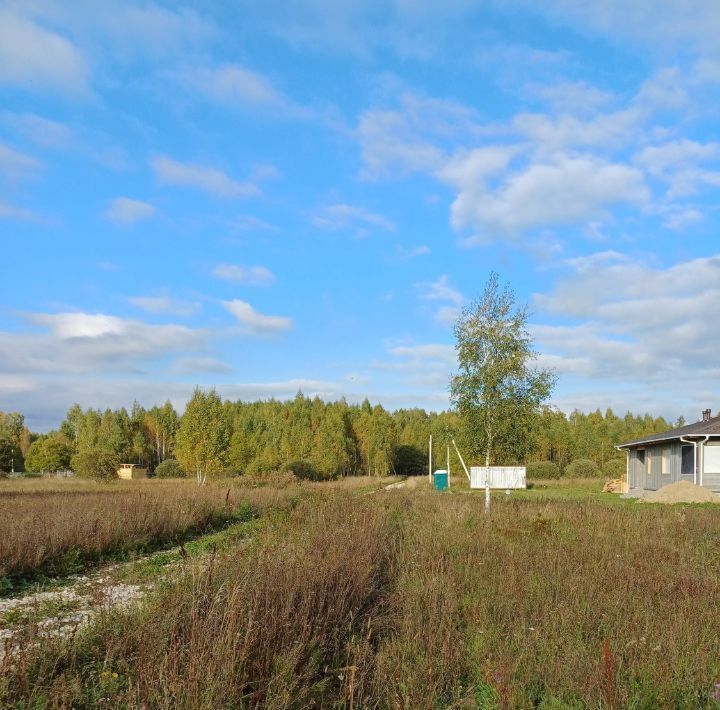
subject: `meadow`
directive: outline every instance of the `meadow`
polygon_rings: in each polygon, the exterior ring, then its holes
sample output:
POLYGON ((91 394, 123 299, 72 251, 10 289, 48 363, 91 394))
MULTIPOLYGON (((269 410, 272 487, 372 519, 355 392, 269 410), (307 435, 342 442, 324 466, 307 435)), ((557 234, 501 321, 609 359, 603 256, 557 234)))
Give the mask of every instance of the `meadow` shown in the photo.
MULTIPOLYGON (((0 705, 4 707, 250 708, 321 707, 374 708, 681 708, 718 707, 716 683, 720 682, 720 513, 713 505, 665 506, 642 504, 597 492, 599 482, 540 483, 522 494, 495 495, 490 514, 483 514, 483 496, 457 486, 450 493, 436 494, 423 484, 411 489, 384 490, 365 479, 287 488, 230 489, 233 506, 254 495, 260 522, 246 541, 184 560, 182 569, 132 608, 107 610, 72 636, 38 640, 33 629, 1 660, 0 705)), ((175 502, 193 494, 221 506, 228 486, 200 490, 164 484, 156 490, 175 502)), ((68 501, 94 492, 67 492, 68 501)), ((43 500, 44 492, 26 495, 43 500)))
POLYGON ((108 561, 122 559, 217 530, 230 523, 258 513, 288 496, 281 489, 248 489, 230 485, 212 485, 199 488, 189 481, 118 481, 110 485, 71 479, 0 479, 0 596, 9 594, 44 579, 73 574, 108 561))

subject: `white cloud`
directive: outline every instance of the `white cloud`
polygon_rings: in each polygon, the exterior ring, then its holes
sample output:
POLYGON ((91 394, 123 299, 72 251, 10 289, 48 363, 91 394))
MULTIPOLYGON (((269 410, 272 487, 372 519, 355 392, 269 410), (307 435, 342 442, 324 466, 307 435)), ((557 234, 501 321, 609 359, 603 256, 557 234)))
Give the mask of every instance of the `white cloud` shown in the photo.
POLYGON ((0 199, 0 219, 8 219, 26 221, 40 221, 40 216, 32 210, 15 206, 0 199))
POLYGON ((535 304, 542 312, 571 321, 560 325, 535 325, 533 331, 544 353, 558 357, 559 370, 596 378, 606 378, 608 383, 622 381, 648 386, 661 381, 666 388, 678 390, 681 382, 694 381, 696 387, 713 379, 720 370, 716 356, 720 343, 720 333, 713 327, 711 316, 720 300, 720 256, 694 259, 663 268, 649 265, 644 260, 610 252, 568 260, 569 275, 561 279, 549 295, 536 295, 535 304))
POLYGON ((152 217, 155 213, 155 207, 151 204, 146 202, 125 197, 119 197, 112 200, 105 211, 104 216, 107 220, 118 224, 129 225, 152 217))
POLYGON ((232 367, 218 359, 214 358, 180 358, 172 364, 172 372, 179 375, 194 375, 202 373, 210 373, 223 374, 232 372, 232 367))
MULTIPOLYGON (((543 12, 552 19, 563 22, 585 33, 593 31, 607 37, 613 42, 624 41, 640 42, 654 51, 663 52, 672 49, 690 50, 717 55, 718 51, 717 38, 720 27, 720 5, 714 0, 665 0, 661 4, 651 0, 635 0, 629 3, 624 0, 594 0, 590 2, 577 2, 573 0, 558 0, 543 6, 543 12)), ((520 5, 531 5, 534 10, 537 6, 527 0, 521 0, 520 5)))
POLYGON ((452 325, 456 320, 460 313, 461 307, 465 300, 462 294, 450 284, 449 279, 447 275, 443 275, 433 282, 425 282, 414 284, 420 300, 431 301, 449 302, 438 306, 433 317, 443 325, 452 325))
POLYGON ((415 172, 433 172, 441 168, 447 158, 445 145, 464 137, 476 135, 479 129, 477 113, 472 109, 452 101, 425 97, 405 90, 399 95, 397 107, 390 109, 385 108, 371 109, 361 113, 356 133, 360 146, 363 163, 362 176, 368 178, 404 175, 415 172))
POLYGON ((224 198, 237 198, 257 196, 260 192, 259 188, 253 183, 234 180, 220 170, 215 168, 191 163, 183 163, 172 159, 166 156, 156 156, 151 161, 151 166, 157 179, 160 183, 193 187, 224 198))
POLYGON ((200 310, 200 304, 196 302, 179 301, 168 296, 145 296, 143 297, 131 297, 128 299, 130 303, 147 312, 155 314, 167 314, 181 316, 190 316, 196 313, 200 310))
POLYGON ((41 374, 53 377, 64 373, 90 375, 101 372, 121 372, 142 371, 146 362, 161 360, 173 353, 206 350, 208 336, 206 331, 178 325, 150 325, 137 320, 127 319, 100 313, 67 312, 63 313, 30 313, 23 316, 25 320, 41 330, 4 332, 0 340, 0 373, 15 374, 41 374))
POLYGON ((720 187, 720 169, 710 170, 700 167, 701 163, 712 161, 718 162, 720 158, 720 144, 715 142, 701 143, 685 138, 643 148, 635 157, 635 163, 642 167, 652 176, 668 183, 670 197, 682 197, 693 194, 703 185, 720 187))
POLYGON ((358 237, 366 236, 371 229, 380 229, 386 231, 392 231, 396 228, 392 221, 381 215, 370 211, 362 207, 344 204, 335 204, 319 208, 312 217, 312 223, 319 228, 335 231, 352 231, 358 237))
POLYGON ((293 326, 291 318, 282 316, 270 315, 263 314, 254 309, 249 303, 236 299, 231 301, 223 301, 222 304, 228 312, 232 314, 243 327, 253 334, 260 335, 266 335, 278 333, 290 330, 293 326))
POLYGON ((50 148, 58 148, 68 146, 73 140, 73 131, 64 124, 30 113, 15 113, 6 111, 0 113, 0 120, 25 138, 40 146, 50 148))
POLYGON ((451 286, 447 275, 443 275, 433 282, 426 282, 416 285, 421 299, 428 300, 440 300, 449 301, 454 304, 459 306, 463 303, 464 299, 461 293, 455 288, 451 286))
POLYGON ((466 180, 461 169, 451 174, 446 171, 445 176, 452 179, 459 192, 452 206, 452 224, 457 230, 471 229, 476 231, 469 243, 484 243, 500 236, 515 236, 532 229, 602 219, 611 207, 624 204, 643 205, 651 198, 641 172, 624 164, 606 162, 597 158, 568 156, 548 164, 534 164, 511 174, 494 190, 481 180, 466 180))
POLYGON ((213 274, 218 278, 254 286, 261 285, 267 285, 271 283, 276 279, 274 275, 268 268, 261 266, 247 266, 227 264, 220 264, 213 270, 213 274))
POLYGON ((0 175, 10 180, 15 181, 32 177, 43 167, 43 163, 35 158, 19 152, 1 143, 0 144, 0 175))
POLYGON ((402 259, 411 259, 415 257, 430 254, 431 250, 429 246, 425 245, 420 245, 411 248, 407 248, 400 246, 397 247, 398 256, 402 259))
POLYGON ((86 91, 89 71, 84 57, 77 47, 65 38, 29 20, 7 11, 0 11, 0 83, 12 84, 27 89, 38 91, 49 89, 69 94, 79 94, 86 91))
POLYGON ((256 72, 236 64, 228 64, 217 67, 193 69, 180 75, 180 79, 215 101, 240 107, 264 107, 270 109, 288 109, 292 107, 292 103, 279 91, 275 88, 267 78, 256 72))
POLYGON ((102 4, 91 0, 76 0, 58 3, 53 0, 5 0, 21 15, 29 20, 59 28, 79 44, 94 54, 121 63, 126 63, 141 59, 156 59, 184 55, 194 49, 202 48, 207 41, 217 37, 218 30, 214 23, 193 9, 186 7, 169 8, 154 2, 133 3, 122 0, 103 0, 102 4))

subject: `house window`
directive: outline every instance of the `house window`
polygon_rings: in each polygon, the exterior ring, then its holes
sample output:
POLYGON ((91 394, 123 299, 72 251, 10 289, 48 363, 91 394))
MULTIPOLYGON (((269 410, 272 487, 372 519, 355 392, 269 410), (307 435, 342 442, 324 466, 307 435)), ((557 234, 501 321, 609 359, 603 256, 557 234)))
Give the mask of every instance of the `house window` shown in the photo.
POLYGON ((648 452, 647 451, 646 460, 646 471, 648 475, 652 475, 653 463, 653 455, 652 450, 648 452))
POLYGON ((662 448, 661 471, 662 475, 670 475, 670 451, 671 451, 669 446, 665 446, 662 448))
POLYGON ((694 475, 694 446, 690 445, 683 445, 681 452, 681 475, 694 475))
POLYGON ((641 465, 645 465, 646 458, 645 453, 646 455, 645 449, 638 449, 637 452, 637 457, 638 461, 641 465))

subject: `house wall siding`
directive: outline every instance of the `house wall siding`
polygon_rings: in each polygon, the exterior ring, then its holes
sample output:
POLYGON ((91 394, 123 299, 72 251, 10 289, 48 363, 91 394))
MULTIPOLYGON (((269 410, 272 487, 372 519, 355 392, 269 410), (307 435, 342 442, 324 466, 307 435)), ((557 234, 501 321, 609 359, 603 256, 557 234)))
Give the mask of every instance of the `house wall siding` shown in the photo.
POLYGON ((645 465, 639 461, 637 448, 629 450, 628 467, 628 474, 629 484, 631 488, 650 490, 656 490, 661 487, 680 480, 681 462, 681 445, 677 441, 669 444, 659 445, 649 445, 645 447, 645 465), (669 449, 669 457, 666 468, 667 472, 662 474, 662 457, 664 448, 669 449), (648 463, 651 465, 648 472, 648 463))

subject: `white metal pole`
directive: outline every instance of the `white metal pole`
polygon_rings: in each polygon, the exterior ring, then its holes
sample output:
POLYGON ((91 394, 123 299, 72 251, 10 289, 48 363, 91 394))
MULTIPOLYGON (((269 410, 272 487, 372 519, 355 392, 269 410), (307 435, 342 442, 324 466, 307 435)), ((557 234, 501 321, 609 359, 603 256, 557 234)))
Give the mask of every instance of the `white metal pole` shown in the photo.
POLYGON ((447 448, 447 472, 448 488, 450 488, 450 447, 448 443, 447 448))
POLYGON ((428 471, 428 479, 431 485, 432 483, 432 435, 430 435, 429 442, 429 450, 428 471))

